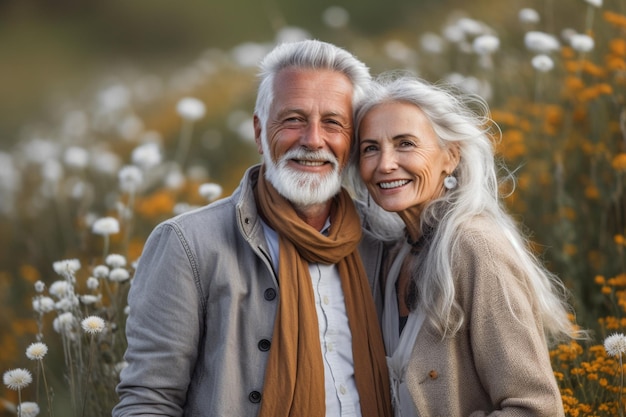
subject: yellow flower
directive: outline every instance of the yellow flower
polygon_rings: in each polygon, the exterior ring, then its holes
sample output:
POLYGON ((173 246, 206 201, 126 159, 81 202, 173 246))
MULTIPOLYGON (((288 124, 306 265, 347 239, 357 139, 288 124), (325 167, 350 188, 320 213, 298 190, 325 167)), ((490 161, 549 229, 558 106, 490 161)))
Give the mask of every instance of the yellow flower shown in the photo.
POLYGON ((606 281, 604 276, 600 275, 596 275, 594 279, 594 282, 599 285, 604 285, 606 281))

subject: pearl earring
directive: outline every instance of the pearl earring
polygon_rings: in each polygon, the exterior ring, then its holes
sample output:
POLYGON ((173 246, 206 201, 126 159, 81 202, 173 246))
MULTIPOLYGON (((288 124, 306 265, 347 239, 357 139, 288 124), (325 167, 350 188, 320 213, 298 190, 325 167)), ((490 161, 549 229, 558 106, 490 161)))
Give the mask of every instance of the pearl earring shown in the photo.
POLYGON ((456 187, 458 183, 457 178, 451 175, 447 175, 449 176, 446 176, 443 183, 444 183, 444 187, 449 190, 456 188, 456 187))

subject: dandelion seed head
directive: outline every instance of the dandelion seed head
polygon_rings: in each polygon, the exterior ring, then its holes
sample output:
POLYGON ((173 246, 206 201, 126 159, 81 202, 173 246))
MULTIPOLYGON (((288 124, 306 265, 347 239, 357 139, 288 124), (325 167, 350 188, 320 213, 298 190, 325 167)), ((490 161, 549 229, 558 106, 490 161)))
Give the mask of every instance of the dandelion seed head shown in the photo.
POLYGON ((100 333, 104 330, 105 324, 104 320, 97 316, 90 316, 81 321, 81 326, 84 331, 89 334, 96 334, 100 333))
POLYGON ((275 40, 277 44, 284 43, 292 42, 296 42, 312 38, 311 37, 311 34, 307 31, 299 27, 290 26, 286 26, 280 29, 279 29, 276 35, 275 40))
POLYGON ((54 300, 52 298, 45 296, 41 297, 38 297, 33 300, 33 311, 43 314, 54 310, 55 304, 54 300))
POLYGON ((129 306, 125 306, 124 310, 124 314, 128 316, 130 313, 130 308, 129 306))
POLYGON ((127 140, 131 140, 136 138, 143 132, 144 128, 144 123, 138 116, 134 115, 127 115, 118 123, 117 127, 117 131, 122 138, 127 140))
POLYGON ((222 188, 219 184, 213 183, 205 183, 200 185, 199 190, 199 194, 209 202, 213 201, 221 196, 222 192, 222 188))
POLYGON ((626 336, 622 333, 614 333, 606 338, 604 342, 604 346, 607 353, 610 356, 618 357, 625 353, 626 353, 626 336))
POLYGON ((540 17, 539 13, 535 10, 531 8, 524 8, 519 11, 518 16, 519 19, 521 23, 526 24, 534 24, 539 23, 540 19, 540 17))
POLYGON ((92 295, 88 294, 86 295, 81 295, 80 298, 81 303, 85 305, 89 305, 94 304, 100 301, 102 297, 101 295, 95 296, 97 295, 92 295))
POLYGON ((540 72, 548 72, 552 70, 554 66, 553 59, 548 56, 544 54, 539 54, 532 58, 531 63, 536 70, 540 72))
POLYGON ((527 49, 533 52, 546 54, 547 53, 554 52, 560 48, 560 44, 557 38, 550 34, 538 31, 530 31, 525 34, 524 41, 525 45, 527 49))
POLYGON ((33 360, 40 360, 44 358, 48 351, 47 345, 41 342, 32 343, 27 349, 26 354, 27 358, 33 360))
POLYGON ((234 47, 231 52, 232 59, 241 67, 256 67, 262 58, 267 54, 268 50, 266 46, 261 44, 250 42, 245 42, 234 47))
POLYGON ((592 6, 599 8, 602 7, 603 3, 603 1, 601 0, 585 0, 586 2, 592 6))
POLYGON ((89 160, 89 153, 86 149, 76 146, 71 146, 65 150, 64 157, 64 163, 68 166, 75 169, 83 169, 88 166, 89 160))
POLYGON ((113 217, 105 217, 97 219, 92 226, 92 231, 94 234, 106 236, 119 233, 120 229, 119 221, 113 217))
POLYGON ((79 259, 69 259, 65 260, 57 261, 53 263, 53 268, 57 274, 64 276, 68 274, 72 275, 80 269, 81 265, 79 259))
POLYGON ((457 24, 463 32, 467 34, 472 36, 476 36, 484 33, 485 26, 480 22, 470 18, 465 17, 458 19, 457 24))
POLYGON ((35 291, 38 293, 42 293, 45 289, 45 283, 40 280, 39 280, 35 282, 34 287, 35 291))
POLYGON ((201 101, 195 98, 191 97, 184 97, 177 102, 176 110, 181 117, 186 120, 191 121, 196 121, 201 119, 204 117, 206 110, 205 104, 201 101))
POLYGON ((20 390, 28 386, 32 381, 32 377, 31 373, 27 370, 22 368, 17 368, 5 372, 3 375, 3 382, 9 389, 14 390, 20 390))
POLYGON ((111 254, 106 257, 105 262, 107 265, 113 268, 118 268, 126 266, 127 262, 125 257, 123 255, 117 254, 111 254))
POLYGON ((115 268, 113 269, 112 269, 109 275, 109 280, 113 281, 114 282, 123 282, 129 279, 130 278, 130 274, 129 273, 126 269, 120 268, 115 268))
POLYGON ((59 280, 54 282, 53 282, 49 289, 49 293, 54 296, 60 299, 67 296, 71 292, 71 288, 69 283, 65 280, 59 280))
POLYGON ((475 38, 473 42, 473 49, 477 54, 482 55, 488 55, 492 54, 497 51, 500 45, 500 41, 499 38, 493 35, 487 35, 481 35, 475 38))
POLYGON ((58 333, 65 333, 73 330, 76 323, 76 319, 71 312, 65 312, 56 317, 53 321, 53 326, 54 330, 58 333))
POLYGON ((119 170, 122 164, 122 161, 118 155, 110 151, 99 149, 98 151, 93 153, 91 159, 90 168, 99 173, 110 176, 114 176, 119 170))
POLYGON ((573 49, 579 52, 588 52, 594 49, 595 44, 593 38, 587 35, 583 34, 574 34, 570 36, 569 41, 573 49))
POLYGON ((425 51, 429 53, 436 54, 440 54, 444 52, 445 48, 445 40, 440 36, 434 33, 430 32, 426 32, 419 38, 421 48, 425 51))
POLYGON ((88 289, 93 290, 97 290, 99 287, 99 281, 97 278, 93 277, 89 277, 86 281, 86 285, 88 289))
POLYGON ((64 175, 64 171, 61 163, 54 159, 50 159, 43 162, 40 171, 43 178, 46 182, 51 183, 57 183, 62 179, 64 175))
POLYGON ((93 275, 97 278, 107 278, 109 274, 109 270, 110 271, 108 267, 104 265, 99 265, 95 267, 93 271, 93 275))
POLYGON ((73 309, 75 307, 79 305, 79 300, 77 296, 73 294, 69 294, 57 302, 55 304, 55 309, 59 311, 69 311, 73 309))
POLYGON ((37 403, 33 402, 22 402, 17 408, 17 412, 18 416, 23 417, 35 417, 40 413, 40 409, 37 403))
POLYGON ((119 186, 122 191, 132 193, 136 192, 141 185, 143 181, 143 176, 142 172, 138 167, 130 165, 126 165, 120 170, 118 174, 119 186))
POLYGON ((162 159, 161 152, 158 143, 149 142, 141 145, 136 148, 132 151, 131 158, 134 164, 138 166, 143 169, 148 169, 156 166, 161 163, 162 159))
POLYGON ((129 365, 127 361, 121 361, 121 362, 116 363, 114 368, 116 373, 118 374, 129 365))

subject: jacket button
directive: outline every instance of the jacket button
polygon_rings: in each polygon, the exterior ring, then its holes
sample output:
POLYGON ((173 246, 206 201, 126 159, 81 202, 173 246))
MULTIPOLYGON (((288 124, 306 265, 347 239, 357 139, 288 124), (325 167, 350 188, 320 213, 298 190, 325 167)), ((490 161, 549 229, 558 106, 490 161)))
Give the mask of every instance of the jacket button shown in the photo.
POLYGON ((430 378, 433 379, 433 380, 438 378, 438 374, 437 371, 433 370, 431 370, 428 375, 429 375, 430 378))
POLYGON ((259 350, 265 352, 269 350, 271 345, 271 343, 269 340, 265 339, 261 339, 258 343, 258 346, 259 350))
POLYGON ((261 393, 257 391, 253 391, 249 393, 249 401, 253 403, 259 403, 261 400, 261 393))
POLYGON ((269 301, 271 301, 275 299, 276 297, 276 290, 272 288, 269 288, 265 290, 264 294, 264 298, 269 301))

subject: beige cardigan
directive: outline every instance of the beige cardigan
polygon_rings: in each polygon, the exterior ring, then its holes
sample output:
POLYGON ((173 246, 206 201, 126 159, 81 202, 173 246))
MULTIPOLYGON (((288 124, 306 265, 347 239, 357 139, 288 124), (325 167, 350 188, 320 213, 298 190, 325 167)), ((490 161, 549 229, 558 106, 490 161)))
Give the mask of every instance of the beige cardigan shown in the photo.
POLYGON ((564 415, 561 396, 553 373, 541 322, 534 312, 523 282, 523 274, 517 266, 512 247, 488 221, 479 219, 461 233, 459 250, 454 260, 457 298, 466 315, 464 325, 454 337, 443 339, 427 319, 418 334, 407 369, 406 382, 420 417, 538 416, 555 417, 564 415), (515 315, 511 314, 508 304, 512 305, 515 315))

